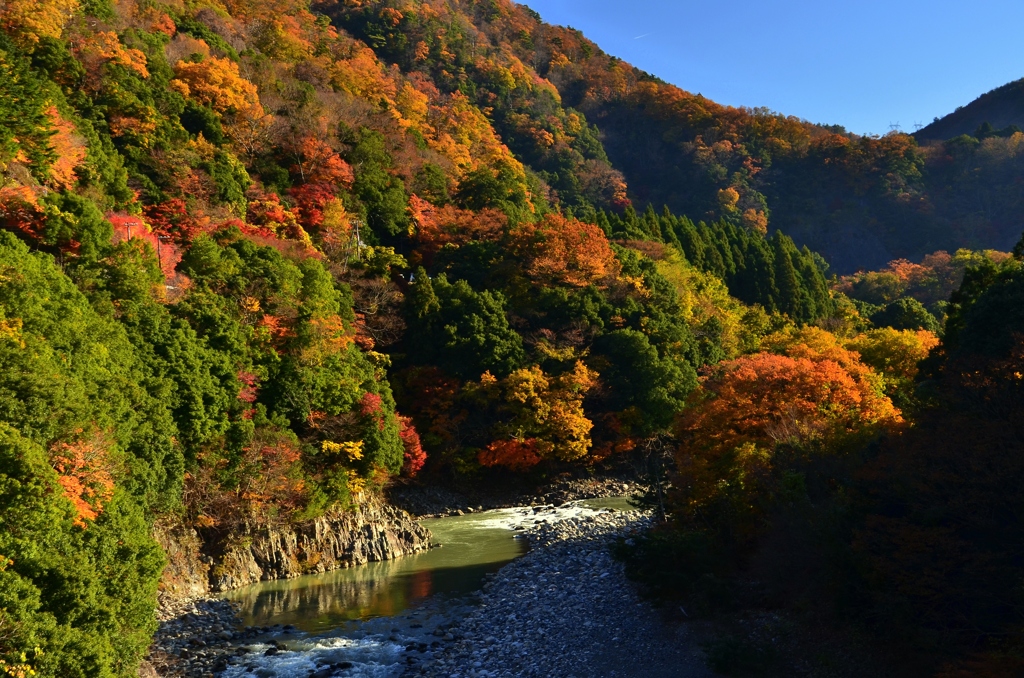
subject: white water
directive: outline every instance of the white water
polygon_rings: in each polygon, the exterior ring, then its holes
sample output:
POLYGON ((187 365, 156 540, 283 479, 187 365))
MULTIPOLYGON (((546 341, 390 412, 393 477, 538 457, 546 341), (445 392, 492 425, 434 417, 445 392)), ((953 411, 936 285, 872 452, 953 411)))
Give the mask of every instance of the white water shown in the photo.
POLYGON ((228 678, 241 678, 255 675, 261 678, 280 677, 284 678, 299 677, 304 678, 328 665, 351 664, 350 668, 336 670, 341 675, 380 678, 398 675, 401 669, 400 660, 406 646, 394 642, 376 638, 351 639, 343 637, 303 639, 286 643, 290 648, 271 656, 262 654, 272 646, 260 643, 250 646, 254 653, 245 657, 244 664, 229 667, 222 675, 228 678))

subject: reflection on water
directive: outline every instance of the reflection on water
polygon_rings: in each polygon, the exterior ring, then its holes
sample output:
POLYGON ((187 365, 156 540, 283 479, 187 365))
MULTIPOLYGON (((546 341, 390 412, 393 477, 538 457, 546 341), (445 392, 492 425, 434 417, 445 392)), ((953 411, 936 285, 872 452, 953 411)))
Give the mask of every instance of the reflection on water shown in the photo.
POLYGON ((397 615, 415 602, 436 594, 459 596, 479 589, 486 573, 497 571, 503 565, 524 552, 526 543, 500 521, 503 510, 422 521, 433 533, 433 543, 443 546, 423 553, 399 559, 288 580, 265 582, 227 593, 224 597, 241 603, 241 614, 246 625, 291 624, 305 631, 316 633, 335 628, 353 620, 397 615))

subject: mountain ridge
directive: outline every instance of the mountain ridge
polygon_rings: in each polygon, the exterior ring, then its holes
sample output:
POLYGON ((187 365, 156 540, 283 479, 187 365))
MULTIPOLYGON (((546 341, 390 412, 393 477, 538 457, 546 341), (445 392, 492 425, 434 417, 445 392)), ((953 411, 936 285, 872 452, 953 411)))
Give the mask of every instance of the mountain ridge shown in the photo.
MULTIPOLYGON (((451 86, 490 91, 474 72, 472 52, 510 66, 512 59, 533 69, 538 77, 552 83, 566 106, 583 113, 598 129, 612 166, 621 173, 639 211, 649 204, 659 211, 663 205, 697 220, 729 219, 749 225, 765 222, 824 255, 838 273, 881 267, 896 258, 918 259, 937 250, 955 250, 962 247, 1009 249, 1020 235, 1019 202, 1009 190, 1024 174, 1016 150, 1008 141, 988 152, 960 147, 950 150, 939 144, 919 145, 913 136, 896 132, 880 137, 852 135, 835 126, 819 125, 764 109, 724 106, 664 82, 603 51, 575 29, 545 24, 534 10, 510 3, 462 0, 449 4, 480 40, 467 48, 467 56, 452 50, 451 86), (980 163, 982 173, 961 184, 969 162, 980 163), (980 183, 985 196, 979 211, 974 205, 974 188, 980 183)), ((368 42, 382 58, 411 73, 423 67, 416 59, 414 44, 450 43, 451 36, 426 35, 420 13, 430 3, 410 2, 327 3, 319 5, 347 30, 368 42), (378 26, 381 12, 397 12, 394 26, 385 31, 378 26)), ((518 152, 514 131, 500 119, 512 112, 481 100, 502 136, 518 152)))
POLYGON ((959 107, 954 112, 939 118, 912 135, 920 141, 943 141, 962 135, 974 135, 986 122, 994 133, 1013 127, 1024 128, 1024 77, 1003 85, 983 94, 969 103, 959 107))

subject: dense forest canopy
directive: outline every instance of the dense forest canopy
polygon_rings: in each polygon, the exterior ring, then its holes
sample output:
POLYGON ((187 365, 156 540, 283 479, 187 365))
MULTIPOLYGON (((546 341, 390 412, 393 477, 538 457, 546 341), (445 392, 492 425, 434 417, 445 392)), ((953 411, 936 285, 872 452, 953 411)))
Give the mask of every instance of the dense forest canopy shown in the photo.
MULTIPOLYGON (((942 463, 958 463, 929 442, 949 426, 943 414, 967 402, 990 421, 992 474, 956 487, 973 518, 948 518, 964 535, 993 508, 985 498, 1018 476, 1000 452, 1018 440, 1017 376, 1020 257, 978 247, 1010 248, 1021 229, 1016 201, 1021 133, 975 135, 921 147, 909 136, 858 137, 765 111, 727 108, 667 85, 606 54, 572 29, 547 26, 529 9, 500 0, 305 1, 8 0, 0 8, 0 668, 10 676, 131 676, 149 644, 163 556, 150 535, 154 516, 174 516, 216 543, 244 525, 300 522, 350 506, 402 476, 502 481, 510 472, 537 478, 631 456, 673 455, 677 466, 667 506, 674 526, 718 556, 716 577, 751 553, 781 504, 807 478, 809 491, 848 486, 827 474, 868 458, 876 485, 864 496, 889 498, 924 462, 903 450, 925 448, 942 463), (717 520, 711 532, 692 529, 697 513, 717 520)), ((866 522, 852 548, 870 556, 925 520, 910 507, 894 518, 870 499, 856 520, 882 512, 892 529, 866 522)), ((1019 568, 1012 556, 984 560, 1002 535, 966 538, 1000 582, 1010 582, 1019 568)), ((970 619, 999 634, 1011 613, 992 600, 970 619)), ((925 492, 895 498, 926 513, 939 499, 925 492)), ((910 606, 935 602, 896 586, 870 594, 900 596, 910 606)), ((910 558, 867 565, 909 576, 910 558)))

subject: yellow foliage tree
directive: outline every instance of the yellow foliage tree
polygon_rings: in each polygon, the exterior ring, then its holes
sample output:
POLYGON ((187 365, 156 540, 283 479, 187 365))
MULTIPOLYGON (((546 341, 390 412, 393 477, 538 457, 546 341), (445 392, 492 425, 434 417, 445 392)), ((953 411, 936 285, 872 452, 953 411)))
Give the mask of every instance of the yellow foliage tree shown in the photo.
POLYGON ((553 457, 565 461, 580 459, 586 455, 591 446, 590 432, 593 426, 583 411, 583 398, 596 381, 597 374, 585 366, 581 361, 577 361, 573 370, 556 377, 547 376, 538 365, 513 372, 503 383, 504 399, 513 416, 506 428, 507 437, 518 440, 530 440, 541 458, 553 457))
POLYGON ((29 48, 39 42, 41 37, 60 38, 67 22, 79 7, 79 0, 5 0, 0 6, 0 24, 21 46, 29 48))
POLYGON ((872 367, 886 379, 886 391, 891 393, 897 390, 909 388, 918 374, 918 366, 939 343, 938 337, 932 332, 925 330, 896 330, 892 328, 884 328, 869 331, 846 342, 845 347, 858 353, 864 363, 872 367))
POLYGON ((183 95, 212 108, 223 115, 229 113, 242 113, 260 107, 257 89, 255 85, 242 77, 237 64, 228 58, 210 57, 198 62, 179 61, 174 67, 175 77, 171 82, 171 86, 183 95))

